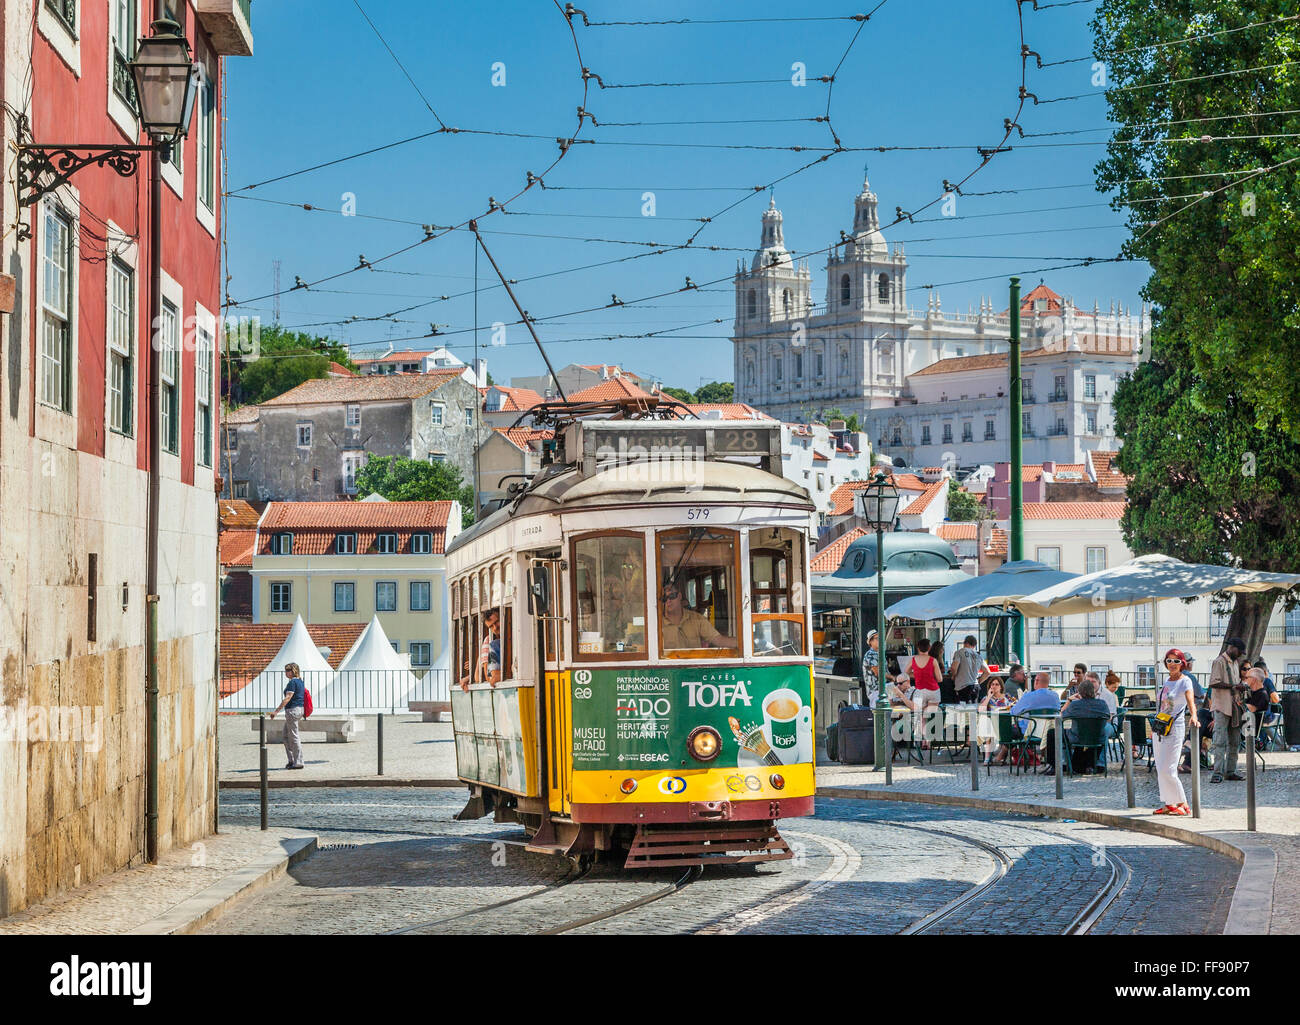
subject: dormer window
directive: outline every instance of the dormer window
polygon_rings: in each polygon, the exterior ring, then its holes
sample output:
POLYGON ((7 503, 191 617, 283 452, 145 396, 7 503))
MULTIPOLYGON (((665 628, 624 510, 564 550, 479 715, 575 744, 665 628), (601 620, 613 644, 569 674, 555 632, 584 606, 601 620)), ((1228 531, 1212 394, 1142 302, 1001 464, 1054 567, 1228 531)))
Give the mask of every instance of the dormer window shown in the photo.
POLYGON ((417 533, 412 535, 411 544, 411 554, 430 554, 432 547, 432 537, 431 533, 417 533))
POLYGON ((377 534, 375 543, 377 552, 381 554, 392 554, 396 553, 398 545, 397 533, 391 532, 377 534))
POLYGON ((335 545, 335 552, 340 555, 355 554, 357 542, 357 535, 354 533, 341 533, 336 534, 335 545))
POLYGON ((270 541, 270 554, 277 555, 291 555, 293 547, 293 534, 289 532, 281 532, 272 535, 270 541))

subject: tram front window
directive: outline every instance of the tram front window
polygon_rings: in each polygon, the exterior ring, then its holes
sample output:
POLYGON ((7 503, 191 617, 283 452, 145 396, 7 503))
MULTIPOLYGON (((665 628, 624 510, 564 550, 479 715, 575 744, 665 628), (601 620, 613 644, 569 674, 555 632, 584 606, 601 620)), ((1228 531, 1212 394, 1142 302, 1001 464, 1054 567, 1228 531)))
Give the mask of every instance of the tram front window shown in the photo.
POLYGON ((577 633, 575 649, 579 657, 614 654, 646 653, 645 606, 645 563, 644 540, 640 534, 609 534, 576 540, 574 544, 576 629, 577 633))
POLYGON ((753 654, 757 657, 799 656, 806 654, 804 633, 806 591, 802 578, 804 551, 802 533, 786 528, 750 529, 750 559, 751 611, 753 654))
POLYGON ((734 599, 737 575, 735 534, 730 531, 710 531, 706 527, 659 532, 659 615, 661 652, 672 657, 718 657, 738 654, 737 615, 734 599))

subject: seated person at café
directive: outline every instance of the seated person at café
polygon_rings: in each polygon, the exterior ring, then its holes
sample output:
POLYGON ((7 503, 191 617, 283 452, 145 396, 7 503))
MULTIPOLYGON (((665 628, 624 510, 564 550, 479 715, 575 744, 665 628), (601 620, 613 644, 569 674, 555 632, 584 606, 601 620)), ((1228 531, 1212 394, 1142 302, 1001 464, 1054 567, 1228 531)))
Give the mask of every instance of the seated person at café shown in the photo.
MULTIPOLYGON (((1096 766, 1100 769, 1106 767, 1106 747, 1104 742, 1109 741, 1115 734, 1113 722, 1109 721, 1112 714, 1106 702, 1098 697, 1094 680, 1086 678, 1078 686, 1078 694, 1061 708, 1061 714, 1072 719, 1093 718, 1108 720, 1103 730, 1103 746, 1096 752, 1096 766)), ((1046 736, 1044 757, 1047 762, 1041 774, 1054 773, 1055 743, 1055 727, 1049 729, 1046 736)), ((1072 743, 1077 742, 1077 732, 1074 726, 1066 727, 1066 738, 1072 743)), ((1091 770, 1084 768, 1085 774, 1091 770)))
POLYGON ((660 620, 664 649, 669 650, 679 649, 724 648, 737 648, 736 638, 722 635, 706 617, 685 607, 680 586, 674 583, 668 583, 662 588, 660 620))
MULTIPOLYGON (((1060 707, 1060 700, 1055 691, 1050 688, 1050 674, 1041 670, 1035 675, 1033 689, 1022 694, 1012 707, 1011 712, 1016 715, 1036 711, 1044 711, 1057 712, 1060 707)), ((1018 722, 1022 730, 1027 724, 1027 720, 1022 719, 1018 722)))
POLYGON ((1077 696, 1079 686, 1086 677, 1088 671, 1086 666, 1082 663, 1076 663, 1073 668, 1071 678, 1061 696, 1062 702, 1069 701, 1077 696))
POLYGON ((1255 718, 1255 735, 1258 736, 1267 714, 1271 712, 1271 703, 1269 693, 1265 685, 1266 675, 1264 670, 1257 666, 1248 671, 1246 682, 1250 688, 1245 697, 1246 707, 1255 718))
POLYGON ((1105 684, 1100 681, 1097 673, 1089 672, 1084 678, 1093 682, 1097 697, 1106 703, 1112 717, 1118 713, 1118 702, 1115 691, 1118 687, 1118 677, 1114 677, 1117 681, 1113 690, 1110 685, 1110 679, 1114 674, 1108 671, 1107 680, 1105 684))
POLYGON ((1028 684, 1026 671, 1023 665, 1013 663, 1004 685, 1004 693, 1010 698, 1015 699, 1028 690, 1028 684))
MULTIPOLYGON (((998 734, 992 716, 983 715, 979 718, 977 736, 983 746, 985 765, 994 764, 1000 765, 1005 764, 1007 749, 1005 745, 1000 746, 995 754, 992 749, 998 734)), ((1005 695, 1003 682, 997 676, 989 680, 987 693, 978 706, 981 712, 996 712, 1010 707, 1012 701, 1005 695)), ((1019 670, 1023 680, 1023 668, 1017 665, 1012 671, 1019 670)))

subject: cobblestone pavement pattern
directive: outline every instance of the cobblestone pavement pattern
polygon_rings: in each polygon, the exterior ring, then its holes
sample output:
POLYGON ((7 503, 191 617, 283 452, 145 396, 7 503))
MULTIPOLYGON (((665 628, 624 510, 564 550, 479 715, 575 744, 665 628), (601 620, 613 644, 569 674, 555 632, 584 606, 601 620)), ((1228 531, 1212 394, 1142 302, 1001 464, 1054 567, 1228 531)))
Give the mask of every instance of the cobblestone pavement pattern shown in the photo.
MULTIPOLYGON (((969 933, 1058 933, 1105 884, 1111 872, 1096 851, 1102 847, 1132 867, 1132 881, 1093 932, 1221 932, 1237 873, 1236 863, 1203 849, 1095 825, 920 805, 822 799, 816 817, 784 823, 797 852, 795 861, 763 866, 715 866, 675 893, 611 918, 571 930, 577 933, 894 933, 938 909, 988 876, 991 856, 964 838, 978 839, 1006 850, 1012 869, 991 890, 942 924, 942 931, 969 933), (1199 879, 1196 903, 1188 895, 1187 878, 1199 879)), ((538 932, 604 912, 665 889, 682 870, 624 873, 602 864, 581 875, 566 862, 497 841, 519 839, 518 829, 486 821, 457 822, 450 817, 463 805, 463 790, 279 790, 271 805, 274 823, 317 831, 323 849, 269 888, 230 910, 205 931, 213 933, 347 933, 351 932, 478 933, 538 932)), ((235 792, 223 798, 228 821, 250 822, 257 814, 256 793, 235 792)))

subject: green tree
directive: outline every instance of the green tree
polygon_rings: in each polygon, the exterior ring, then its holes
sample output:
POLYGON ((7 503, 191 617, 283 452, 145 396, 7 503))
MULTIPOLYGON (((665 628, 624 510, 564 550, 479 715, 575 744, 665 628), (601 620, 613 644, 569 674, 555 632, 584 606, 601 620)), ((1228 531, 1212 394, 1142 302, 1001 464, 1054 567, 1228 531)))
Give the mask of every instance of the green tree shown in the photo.
POLYGON ((288 330, 278 325, 260 329, 256 358, 246 362, 231 358, 224 383, 228 397, 234 405, 261 403, 286 392, 307 380, 327 377, 331 361, 350 369, 356 369, 346 349, 333 340, 288 330))
POLYGON ((814 418, 819 422, 827 424, 834 420, 843 420, 847 431, 855 433, 861 430, 857 414, 846 414, 837 407, 823 409, 814 418))
POLYGON ((662 387, 660 391, 684 403, 691 404, 696 403, 696 398, 694 394, 687 390, 679 388, 669 387, 662 387))
POLYGON ((1196 372, 1190 386, 1195 406, 1249 416, 1258 428, 1278 427, 1300 441, 1300 417, 1295 408, 1296 369, 1300 364, 1300 152, 1295 137, 1300 125, 1300 21, 1283 19, 1295 14, 1295 0, 1103 0, 1094 19, 1095 51, 1104 60, 1110 120, 1119 125, 1097 170, 1100 190, 1115 190, 1114 206, 1127 212, 1131 234, 1123 255, 1149 261, 1154 271, 1143 295, 1155 304, 1158 336, 1177 335, 1196 372), (1249 398, 1247 406, 1232 406, 1233 398, 1249 398))
POLYGON ((461 471, 452 464, 422 461, 398 456, 371 456, 355 475, 359 498, 377 494, 391 501, 459 501, 462 509, 462 527, 469 527, 475 520, 473 487, 464 483, 461 471))
POLYGON ((733 382, 726 382, 714 381, 701 386, 695 393, 695 402, 703 404, 726 404, 735 402, 735 391, 733 382))
MULTIPOLYGON (((1300 420, 1291 407, 1300 349, 1300 227, 1296 222, 1300 185, 1292 160, 1300 161, 1294 139, 1272 137, 1300 131, 1300 76, 1292 63, 1300 50, 1297 22, 1278 20, 1294 11, 1290 0, 1103 0, 1092 22, 1111 120, 1119 125, 1097 170, 1098 189, 1115 192, 1114 207, 1127 212, 1130 235, 1122 255, 1148 261, 1153 271, 1142 295, 1154 305, 1149 357, 1115 392, 1116 434, 1124 440, 1118 467, 1132 477, 1122 526, 1128 546, 1137 553, 1161 552, 1190 560, 1274 570, 1300 570, 1297 498, 1300 420)), ((1237 596, 1227 629, 1257 654, 1277 595, 1237 596)))
POLYGON ((955 480, 951 480, 948 491, 948 519, 952 521, 977 521, 993 518, 993 512, 978 496, 962 489, 955 480))

